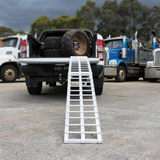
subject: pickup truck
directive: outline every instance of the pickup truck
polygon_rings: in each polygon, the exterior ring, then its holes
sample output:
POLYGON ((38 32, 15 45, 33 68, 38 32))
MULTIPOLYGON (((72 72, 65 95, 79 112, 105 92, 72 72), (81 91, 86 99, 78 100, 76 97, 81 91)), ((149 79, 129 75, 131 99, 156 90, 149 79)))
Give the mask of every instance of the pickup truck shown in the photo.
POLYGON ((70 56, 87 56, 91 66, 93 75, 93 79, 95 88, 96 95, 101 95, 103 91, 104 73, 104 55, 105 53, 103 37, 99 34, 93 34, 90 30, 70 29, 58 29, 56 30, 46 30, 41 33, 38 39, 37 39, 30 35, 26 35, 22 38, 21 47, 20 59, 22 71, 25 74, 26 84, 29 94, 34 95, 40 94, 42 90, 42 82, 44 82, 51 87, 56 86, 57 82, 63 85, 67 84, 68 69, 70 58, 70 56))

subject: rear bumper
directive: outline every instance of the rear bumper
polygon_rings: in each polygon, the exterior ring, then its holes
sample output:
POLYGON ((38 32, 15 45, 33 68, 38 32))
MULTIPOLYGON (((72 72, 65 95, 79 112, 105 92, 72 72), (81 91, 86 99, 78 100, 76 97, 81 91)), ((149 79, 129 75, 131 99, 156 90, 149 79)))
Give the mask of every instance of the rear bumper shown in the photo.
MULTIPOLYGON (((55 65, 47 65, 33 64, 35 65, 31 64, 29 65, 25 65, 21 66, 22 70, 22 72, 26 75, 30 77, 59 77, 59 73, 60 74, 64 77, 67 77, 68 73, 68 70, 53 70, 54 66, 55 65)), ((94 77, 98 77, 102 75, 103 71, 103 65, 98 65, 94 64, 92 65, 91 66, 92 72, 94 77)))
POLYGON ((160 68, 145 68, 145 78, 149 79, 153 79, 151 78, 156 79, 160 79, 160 68))
POLYGON ((110 77, 108 76, 113 76, 113 77, 117 75, 117 67, 112 68, 110 67, 105 67, 104 70, 104 75, 110 77))

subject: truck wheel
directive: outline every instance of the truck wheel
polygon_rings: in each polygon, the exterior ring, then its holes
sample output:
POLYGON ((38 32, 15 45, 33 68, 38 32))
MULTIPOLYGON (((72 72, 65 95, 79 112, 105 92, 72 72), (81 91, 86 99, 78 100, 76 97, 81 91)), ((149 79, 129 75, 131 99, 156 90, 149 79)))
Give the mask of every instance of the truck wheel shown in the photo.
POLYGON ((37 95, 41 93, 42 89, 42 82, 38 82, 37 85, 37 87, 27 87, 29 94, 33 95, 37 95))
POLYGON ((102 75, 100 78, 94 78, 95 94, 97 95, 101 95, 103 93, 103 89, 104 77, 104 71, 102 75))
POLYGON ((48 37, 50 38, 46 38, 44 42, 44 49, 60 49, 61 47, 61 42, 62 38, 53 37, 55 38, 51 37, 48 37))
POLYGON ((126 81, 138 81, 139 79, 139 77, 126 77, 126 81))
POLYGON ((90 44, 89 39, 85 32, 81 30, 77 29, 78 30, 71 30, 67 32, 63 35, 62 43, 61 47, 65 55, 70 56, 87 56, 89 54, 90 50, 90 44))
POLYGON ((95 87, 95 91, 96 95, 101 95, 103 92, 103 87, 95 87))
POLYGON ((7 65, 3 67, 1 71, 1 77, 3 82, 14 82, 16 79, 18 75, 18 71, 17 70, 14 66, 10 65, 7 65))
POLYGON ((152 82, 156 82, 158 80, 156 79, 151 79, 148 81, 152 82))
POLYGON ((133 77, 132 81, 133 80, 134 81, 138 81, 139 79, 139 77, 133 77))
POLYGON ((49 82, 49 86, 51 87, 55 87, 56 86, 56 82, 49 82))
POLYGON ((121 67, 118 67, 117 72, 117 76, 115 78, 117 82, 124 82, 126 78, 126 70, 123 66, 119 66, 121 67))
POLYGON ((64 57, 63 54, 62 49, 47 49, 49 50, 44 50, 44 57, 64 57))

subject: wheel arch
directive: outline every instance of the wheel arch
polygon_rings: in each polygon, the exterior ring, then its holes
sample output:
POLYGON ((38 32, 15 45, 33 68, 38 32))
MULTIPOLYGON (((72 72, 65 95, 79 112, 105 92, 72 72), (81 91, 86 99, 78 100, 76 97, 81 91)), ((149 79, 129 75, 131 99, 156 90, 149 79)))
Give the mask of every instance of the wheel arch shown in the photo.
MULTIPOLYGON (((18 77, 16 78, 20 77, 22 72, 20 66, 17 62, 6 62, 2 64, 0 68, 0 72, 1 72, 2 68, 5 66, 10 65, 14 66, 17 70, 18 74, 18 77)), ((0 74, 0 78, 1 78, 1 74, 0 74)))
POLYGON ((117 67, 123 66, 126 70, 126 71, 128 75, 128 68, 127 64, 123 61, 119 61, 121 62, 118 62, 117 67))

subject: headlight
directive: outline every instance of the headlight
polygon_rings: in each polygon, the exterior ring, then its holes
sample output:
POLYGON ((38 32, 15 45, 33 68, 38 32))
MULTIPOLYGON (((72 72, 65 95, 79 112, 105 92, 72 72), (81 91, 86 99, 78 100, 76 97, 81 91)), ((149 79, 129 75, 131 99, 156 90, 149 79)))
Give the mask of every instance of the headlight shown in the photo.
POLYGON ((109 66, 112 66, 110 67, 115 66, 117 65, 117 61, 116 60, 113 60, 109 61, 109 66))
POLYGON ((153 67, 154 65, 154 61, 147 61, 147 67, 153 67))

